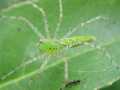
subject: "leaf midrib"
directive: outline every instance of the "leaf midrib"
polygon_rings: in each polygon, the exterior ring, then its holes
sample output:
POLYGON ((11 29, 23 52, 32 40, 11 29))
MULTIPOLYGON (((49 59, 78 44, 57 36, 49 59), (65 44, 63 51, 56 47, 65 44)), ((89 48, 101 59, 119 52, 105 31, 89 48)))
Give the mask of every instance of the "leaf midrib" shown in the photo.
MULTIPOLYGON (((34 75, 38 74, 39 73, 39 69, 38 69, 34 71, 24 75, 20 77, 9 81, 1 84, 0 87, 1 88, 5 87, 6 86, 11 84, 16 83, 22 80, 33 76, 34 75)), ((68 60, 69 60, 78 56, 81 56, 88 53, 88 52, 92 52, 97 50, 95 48, 93 49, 88 50, 85 52, 81 53, 77 53, 77 54, 70 57, 67 57, 67 61, 68 60)), ((55 67, 55 66, 64 62, 64 59, 66 59, 66 57, 64 58, 63 58, 60 60, 59 60, 53 64, 49 65, 45 68, 44 67, 43 73, 46 69, 47 70, 50 68, 55 67)), ((120 40, 116 39, 118 40, 113 40, 110 42, 102 45, 102 47, 107 47, 119 42, 120 42, 120 40)))

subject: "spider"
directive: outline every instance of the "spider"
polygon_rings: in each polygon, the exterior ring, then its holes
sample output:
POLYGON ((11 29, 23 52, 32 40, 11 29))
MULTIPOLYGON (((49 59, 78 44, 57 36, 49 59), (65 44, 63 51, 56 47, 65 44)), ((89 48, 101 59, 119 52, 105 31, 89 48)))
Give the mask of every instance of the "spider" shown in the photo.
MULTIPOLYGON (((59 20, 55 29, 54 38, 51 38, 50 33, 49 26, 47 18, 46 13, 43 8, 39 7, 37 4, 37 2, 31 1, 27 1, 21 2, 17 4, 11 6, 6 9, 3 10, 3 12, 5 12, 15 8, 24 6, 25 5, 30 5, 41 13, 43 17, 44 27, 46 33, 46 37, 42 35, 42 34, 30 21, 26 18, 22 16, 4 16, 6 15, 1 16, 1 18, 5 18, 15 20, 21 21, 26 23, 31 29, 40 39, 38 43, 37 44, 39 50, 43 53, 49 56, 52 56, 61 51, 63 51, 64 48, 75 48, 83 45, 87 45, 91 46, 95 48, 101 49, 101 47, 96 47, 95 45, 91 44, 96 41, 96 37, 92 35, 79 35, 70 37, 73 33, 77 31, 80 26, 83 27, 87 24, 89 24, 96 21, 100 19, 106 20, 106 18, 101 16, 97 16, 86 21, 81 23, 76 26, 70 31, 66 34, 64 35, 62 39, 58 39, 56 38, 57 34, 60 29, 61 24, 63 20, 64 13, 63 12, 63 0, 58 0, 59 2, 59 16, 58 20, 59 20)), ((63 88, 59 88, 62 90, 68 86, 80 83, 80 80, 69 80, 68 65, 68 60, 64 60, 64 73, 65 71, 64 77, 65 83, 63 88)), ((12 71, 5 75, 0 79, 4 80, 5 79, 16 72, 16 70, 18 70, 25 65, 32 64, 30 63, 37 61, 33 59, 34 60, 28 61, 26 62, 17 67, 12 71)), ((47 65, 48 61, 49 60, 45 60, 41 66, 39 71, 42 72, 45 66, 47 65)), ((109 54, 108 56, 110 56, 109 54)))

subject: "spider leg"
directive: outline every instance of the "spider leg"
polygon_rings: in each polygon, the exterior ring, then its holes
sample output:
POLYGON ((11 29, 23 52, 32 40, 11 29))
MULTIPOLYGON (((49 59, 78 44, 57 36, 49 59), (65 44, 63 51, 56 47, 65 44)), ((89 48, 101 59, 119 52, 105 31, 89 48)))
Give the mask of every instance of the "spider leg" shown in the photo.
POLYGON ((68 82, 69 78, 68 67, 68 63, 67 59, 64 59, 64 77, 65 83, 68 82))
MULTIPOLYGON (((104 54, 110 61, 111 65, 113 65, 117 68, 115 69, 119 69, 120 67, 117 63, 117 61, 116 63, 113 59, 112 61, 112 56, 106 48, 98 45, 87 43, 85 43, 85 45, 89 45, 91 47, 101 51, 103 54, 104 52, 104 54)), ((109 68, 108 67, 108 69, 109 69, 109 68)))
POLYGON ((92 18, 88 20, 77 25, 71 30, 66 33, 63 37, 64 38, 68 37, 78 30, 80 27, 84 27, 86 25, 94 22, 101 19, 106 20, 107 18, 106 17, 98 16, 93 18, 92 18))
POLYGON ((29 0, 23 2, 17 3, 12 5, 7 8, 3 9, 2 12, 5 12, 16 8, 21 7, 25 5, 32 5, 32 7, 36 9, 42 14, 43 18, 45 31, 47 35, 45 36, 49 37, 49 29, 47 17, 45 12, 43 8, 40 7, 32 1, 27 1, 29 0))
POLYGON ((50 38, 50 35, 49 26, 47 18, 46 13, 43 8, 40 7, 36 4, 31 2, 31 5, 35 8, 40 11, 43 17, 44 22, 44 26, 47 38, 50 38))
POLYGON ((6 15, 2 16, 1 15, 1 19, 5 19, 6 18, 7 19, 18 20, 26 23, 32 30, 38 37, 43 38, 45 37, 39 32, 37 27, 32 24, 28 19, 22 16, 4 16, 6 15))
POLYGON ((62 87, 61 86, 60 90, 64 90, 66 88, 70 86, 72 86, 76 85, 80 83, 80 80, 69 80, 69 74, 68 67, 69 69, 68 65, 68 61, 66 57, 64 60, 64 83, 62 87))
MULTIPOLYGON (((104 52, 104 54, 110 61, 111 65, 107 66, 105 69, 99 70, 84 70, 72 71, 73 73, 77 72, 78 73, 85 73, 89 72, 98 73, 100 72, 101 73, 107 72, 108 70, 112 70, 110 69, 114 67, 111 67, 114 65, 116 69, 120 68, 120 67, 113 59, 112 61, 112 57, 110 53, 109 54, 109 50, 108 52, 104 47, 89 43, 84 43, 84 45, 92 47, 92 48, 100 50, 100 52, 104 52)), ((68 81, 68 64, 67 66, 68 62, 66 60, 70 59, 69 56, 68 58, 64 58, 66 59, 64 60, 66 64, 65 67, 65 71, 66 75, 65 73, 65 79, 67 82, 67 83, 63 85, 60 89, 61 90, 63 90, 69 86, 76 85, 76 84, 80 84, 80 81, 82 80, 76 80, 68 81)), ((73 56, 79 56, 80 54, 80 52, 75 55, 73 56)), ((112 82, 113 83, 115 80, 112 81, 112 82)), ((96 65, 98 63, 97 61, 96 65)), ((91 64, 86 64, 89 65, 91 64)))
POLYGON ((63 18, 63 1, 61 0, 59 0, 59 21, 58 21, 56 29, 55 30, 54 37, 55 39, 60 28, 63 18))
MULTIPOLYGON (((39 60, 45 56, 43 55, 41 56, 37 57, 33 57, 33 58, 21 64, 13 70, 7 73, 7 74, 0 78, 0 80, 4 80, 15 73, 17 71, 21 69, 21 68, 33 63, 34 62, 38 61, 39 58, 39 60)), ((44 65, 41 65, 41 69, 43 66, 44 65)))
POLYGON ((4 12, 9 11, 16 8, 21 7, 25 5, 29 5, 30 3, 30 1, 26 0, 28 1, 21 2, 11 5, 6 8, 2 9, 1 12, 4 12))
POLYGON ((39 69, 39 74, 42 73, 45 67, 48 63, 49 60, 47 60, 51 57, 49 56, 45 56, 45 59, 41 65, 39 69))

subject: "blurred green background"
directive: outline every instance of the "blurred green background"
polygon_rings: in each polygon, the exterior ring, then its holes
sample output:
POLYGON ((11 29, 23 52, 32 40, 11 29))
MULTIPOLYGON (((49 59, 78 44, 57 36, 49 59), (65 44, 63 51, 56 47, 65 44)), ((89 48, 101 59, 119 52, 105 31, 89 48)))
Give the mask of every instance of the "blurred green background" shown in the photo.
MULTIPOLYGON (((0 9, 4 8, 14 3, 21 1, 24 1, 22 0, 0 0, 0 9)), ((101 90, 120 90, 120 81, 115 82, 112 86, 107 87, 101 90)), ((114 0, 112 0, 112 1, 113 1, 114 0)), ((119 11, 120 11, 120 10, 119 9, 119 11)))

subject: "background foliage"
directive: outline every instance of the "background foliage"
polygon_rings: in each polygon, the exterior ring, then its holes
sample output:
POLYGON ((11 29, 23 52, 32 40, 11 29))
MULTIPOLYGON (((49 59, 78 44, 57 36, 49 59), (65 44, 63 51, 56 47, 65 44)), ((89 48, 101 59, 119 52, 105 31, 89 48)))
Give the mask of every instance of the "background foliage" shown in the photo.
MULTIPOLYGON (((60 38, 72 28, 82 22, 94 17, 101 15, 110 18, 107 20, 100 20, 85 26, 86 27, 79 28, 77 32, 73 33, 73 35, 94 35, 97 39, 96 44, 101 46, 105 48, 109 53, 111 57, 110 60, 105 54, 105 53, 100 50, 88 47, 82 47, 75 49, 70 49, 65 52, 69 62, 69 71, 71 80, 81 80, 80 85, 76 85, 69 88, 69 87, 64 90, 92 90, 96 88, 100 88, 107 87, 102 90, 119 90, 119 86, 120 82, 118 79, 120 78, 120 70, 113 62, 116 62, 119 66, 120 62, 119 60, 120 56, 120 52, 119 48, 120 44, 120 38, 119 36, 120 32, 119 28, 120 28, 120 0, 63 0, 64 10, 64 17, 62 25, 58 35, 60 38), (111 84, 116 81, 112 86, 111 84), (111 62, 112 59, 112 63, 111 62)), ((38 50, 35 46, 39 39, 25 23, 19 21, 7 19, 2 19, 0 22, 0 77, 2 77, 15 68, 27 60, 31 60, 30 56, 37 53, 39 55, 38 50)), ((0 80, 0 90, 44 90, 58 90, 63 85, 64 79, 64 56, 60 54, 61 58, 57 58, 53 57, 49 64, 45 68, 44 72, 38 74, 42 59, 18 70, 15 73, 4 80, 0 80)), ((8 15, 22 16, 26 17, 39 28, 40 31, 45 35, 43 24, 42 15, 38 11, 34 9, 29 5, 25 5, 25 6, 14 9, 4 13, 1 12, 1 15, 8 15)), ((58 21, 59 10, 58 7, 58 0, 40 0, 38 3, 39 6, 45 9, 49 21, 51 36, 55 30, 55 26, 58 21)), ((5 0, 4 1, 0 1, 0 5, 7 7, 9 1, 5 0)))

